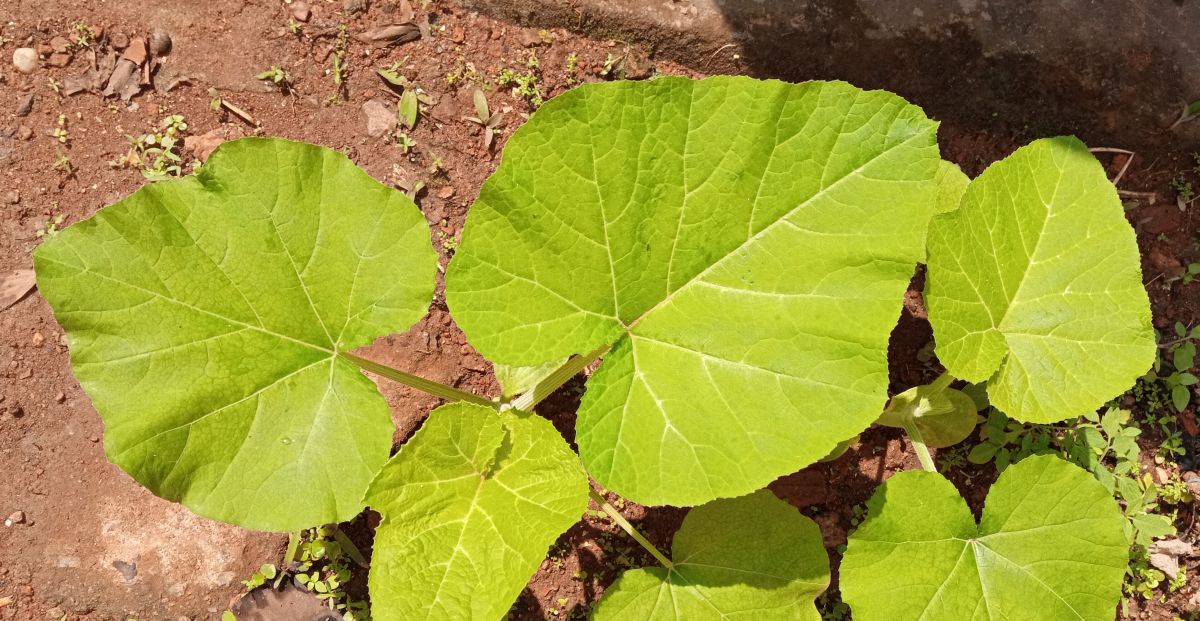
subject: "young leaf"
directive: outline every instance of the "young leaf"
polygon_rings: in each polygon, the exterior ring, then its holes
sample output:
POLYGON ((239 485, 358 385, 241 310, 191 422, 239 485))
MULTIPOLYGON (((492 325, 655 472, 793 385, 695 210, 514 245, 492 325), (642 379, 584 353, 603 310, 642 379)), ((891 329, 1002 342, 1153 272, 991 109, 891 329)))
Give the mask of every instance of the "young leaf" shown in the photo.
POLYGON ((978 408, 970 396, 956 389, 946 388, 935 390, 929 385, 920 385, 893 397, 878 420, 881 425, 903 428, 911 421, 919 430, 926 445, 935 448, 948 447, 957 444, 969 436, 976 426, 978 408))
POLYGON ((1129 557, 1123 515, 1112 497, 1090 474, 1054 456, 1031 456, 1007 469, 991 489, 979 526, 952 483, 935 473, 913 471, 901 473, 888 480, 868 502, 869 517, 850 538, 840 571, 842 594, 857 621, 888 620, 959 621, 965 619, 1112 619, 1129 557))
POLYGON ((418 116, 418 102, 417 95, 414 88, 406 88, 403 93, 398 103, 398 113, 401 124, 408 130, 412 130, 415 126, 418 116))
POLYGON ((1132 385, 1151 365, 1155 357, 1153 330, 1133 231, 1125 219, 1121 203, 1103 169, 1082 143, 1072 137, 1037 140, 987 169, 969 185, 958 210, 934 218, 930 231, 926 300, 940 359, 954 376, 974 382, 987 380, 990 402, 1017 420, 1046 423, 1071 418, 1099 407, 1132 385))
POLYGON ((518 367, 500 364, 494 364, 494 373, 501 388, 502 396, 508 398, 525 392, 538 384, 566 362, 567 358, 562 358, 539 365, 530 367, 518 367))
POLYGON ((197 176, 148 185, 122 201, 46 240, 34 253, 39 286, 69 336, 74 372, 106 423, 105 448, 110 459, 157 495, 181 502, 200 515, 257 529, 287 531, 348 519, 361 511, 363 491, 387 458, 394 429, 387 404, 370 380, 336 354, 408 327, 422 317, 432 296, 437 263, 424 218, 408 198, 378 183, 334 150, 278 139, 246 138, 219 146, 197 176))
POLYGON ((949 213, 958 209, 961 199, 971 181, 957 165, 946 161, 940 161, 935 179, 938 190, 937 199, 935 205, 935 214, 949 213))
POLYGON ((754 619, 765 621, 820 618, 813 600, 827 588, 830 578, 829 563, 817 524, 766 490, 736 499, 716 501, 691 510, 673 539, 673 568, 656 567, 627 570, 606 592, 595 608, 594 621, 633 619, 652 621, 686 621, 716 619, 754 619))
POLYGON ((513 409, 500 414, 489 408, 461 403, 439 407, 381 471, 369 490, 367 503, 384 516, 376 534, 369 583, 374 618, 380 621, 418 619, 502 619, 560 534, 580 519, 587 507, 588 481, 571 449, 547 420, 513 409))
POLYGON ((668 77, 646 82, 585 85, 550 100, 508 142, 506 155, 471 209, 462 242, 447 274, 447 297, 457 320, 480 353, 503 365, 528 366, 614 344, 591 381, 579 412, 577 437, 589 473, 607 487, 641 503, 687 505, 749 493, 779 476, 815 462, 875 420, 887 397, 886 345, 916 261, 923 252, 924 232, 935 202, 936 124, 894 94, 831 83, 792 84, 729 76, 697 81, 668 77))

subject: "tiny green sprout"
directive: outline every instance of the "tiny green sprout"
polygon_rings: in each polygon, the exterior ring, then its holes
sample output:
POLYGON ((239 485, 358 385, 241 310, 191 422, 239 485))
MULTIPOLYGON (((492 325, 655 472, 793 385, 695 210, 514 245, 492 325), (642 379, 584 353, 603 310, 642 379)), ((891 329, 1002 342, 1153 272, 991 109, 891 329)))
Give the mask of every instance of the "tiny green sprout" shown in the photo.
POLYGON ((446 172, 444 159, 439 154, 431 154, 431 162, 429 170, 430 174, 438 175, 446 172))
POLYGON ((1183 275, 1182 276, 1182 280, 1183 284, 1189 284, 1193 282, 1200 273, 1200 262, 1195 262, 1188 264, 1183 275))
POLYGON ((285 70, 273 64, 270 68, 256 75, 256 79, 263 81, 274 83, 282 88, 286 88, 289 82, 289 76, 285 70))
POLYGON ((579 83, 578 70, 579 59, 577 53, 572 52, 567 56, 565 67, 566 77, 566 81, 569 86, 573 86, 579 83))
POLYGON ((84 22, 79 22, 74 25, 73 29, 75 33, 74 39, 74 43, 81 47, 90 47, 95 39, 97 32, 84 22))
POLYGON ((262 586, 267 582, 275 578, 277 574, 277 567, 273 564, 264 564, 248 579, 242 581, 248 592, 262 586))
POLYGON ((229 610, 225 610, 222 614, 221 621, 237 621, 237 617, 233 612, 229 610))
POLYGON ((417 145, 417 142, 405 133, 401 132, 396 134, 396 142, 402 153, 407 154, 411 152, 417 145))
POLYGON ((503 113, 491 113, 485 93, 480 89, 476 89, 473 96, 476 116, 470 117, 464 117, 464 119, 480 126, 483 131, 483 145, 485 149, 490 151, 494 143, 495 131, 503 119, 503 113))
POLYGON ((606 58, 601 68, 598 72, 599 76, 607 78, 611 77, 615 77, 615 72, 620 58, 614 56, 611 52, 606 55, 606 58))
POLYGON ((520 73, 507 68, 503 68, 497 77, 497 83, 502 86, 510 86, 512 95, 517 98, 524 99, 535 109, 539 107, 544 103, 545 99, 540 87, 540 79, 532 70, 520 73))
POLYGON ((385 68, 377 69, 376 72, 383 80, 392 86, 402 89, 409 87, 409 82, 407 78, 401 71, 402 66, 407 62, 407 57, 402 61, 394 63, 385 68))
MULTIPOLYGON (((52 218, 49 222, 35 230, 35 236, 39 238, 43 238, 51 236, 59 232, 61 226, 65 219, 65 215, 59 214, 52 218)), ((54 207, 58 207, 56 203, 54 207)))
POLYGON ((47 81, 48 85, 54 93, 60 96, 62 95, 62 83, 57 81, 53 77, 49 77, 47 81))
POLYGON ((60 113, 57 118, 56 125, 52 131, 52 135, 60 144, 67 145, 69 141, 69 135, 67 127, 67 119, 66 115, 60 113))
POLYGON ((1176 198, 1179 208, 1183 210, 1192 203, 1196 196, 1193 185, 1184 173, 1181 173, 1173 178, 1170 184, 1171 189, 1176 193, 1176 198))
POLYGON ((546 44, 550 44, 554 42, 555 38, 554 34, 549 31, 545 29, 541 29, 543 30, 539 30, 538 35, 541 41, 546 44))
POLYGON ((302 30, 302 24, 294 19, 289 19, 287 26, 289 32, 294 35, 299 35, 302 30))
POLYGON ((55 161, 53 164, 53 169, 63 172, 70 176, 74 171, 71 161, 68 155, 60 152, 57 156, 55 161))
POLYGON ((346 58, 349 42, 349 35, 347 25, 343 23, 338 25, 338 33, 331 56, 331 73, 336 89, 336 93, 327 100, 334 103, 339 103, 344 99, 345 82, 348 70, 346 58))

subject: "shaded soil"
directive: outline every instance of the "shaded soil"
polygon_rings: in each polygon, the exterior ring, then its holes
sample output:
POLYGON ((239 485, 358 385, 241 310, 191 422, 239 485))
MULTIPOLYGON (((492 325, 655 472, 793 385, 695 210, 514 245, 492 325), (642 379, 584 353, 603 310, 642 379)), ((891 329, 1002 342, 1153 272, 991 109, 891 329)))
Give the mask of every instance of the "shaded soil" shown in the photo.
MULTIPOLYGON (((147 183, 138 170, 114 165, 130 150, 126 136, 150 133, 167 114, 183 114, 194 137, 216 131, 225 139, 257 133, 303 140, 341 150, 379 181, 405 188, 420 180, 427 187, 418 200, 444 264, 451 256, 468 208, 496 164, 504 141, 532 109, 528 102, 495 84, 501 68, 526 72, 536 53, 540 87, 547 98, 580 81, 602 81, 607 58, 629 77, 698 73, 617 42, 591 39, 558 29, 542 33, 466 12, 447 0, 412 18, 426 26, 422 39, 387 47, 349 40, 344 88, 335 87, 331 70, 338 25, 345 22, 351 35, 410 18, 407 1, 312 2, 311 15, 295 34, 289 30, 290 9, 281 2, 223 0, 158 7, 147 3, 99 4, 77 0, 0 0, 0 271, 26 267, 42 232, 61 216, 66 227, 147 183), (95 49, 104 54, 118 36, 137 37, 158 29, 170 34, 174 45, 159 69, 190 78, 164 94, 148 88, 127 102, 85 91, 68 97, 56 91, 91 68, 91 56, 82 49, 23 76, 7 62, 15 48, 71 35, 79 22, 105 30, 95 49), (390 134, 370 137, 362 106, 373 99, 394 107, 397 98, 374 70, 394 65, 431 98, 411 137, 417 146, 405 155, 390 134), (485 88, 491 109, 505 112, 495 150, 484 147, 479 128, 461 117, 475 115, 471 97, 477 85, 485 88), (289 87, 284 90, 253 78, 274 64, 287 70, 289 87), (211 106, 212 90, 250 115, 258 125, 211 106), (62 114, 68 138, 64 144, 53 135, 62 114), (28 94, 34 95, 31 111, 18 114, 28 94)), ((238 582, 264 562, 278 562, 282 538, 209 523, 147 493, 103 457, 100 420, 70 372, 65 343, 46 303, 35 293, 0 314, 0 518, 21 510, 27 521, 0 531, 0 582, 0 619, 33 619, 216 618, 243 590, 238 582)), ((1175 144, 1166 134, 1157 150, 1138 152, 1119 184, 1122 190, 1140 192, 1127 212, 1138 233, 1157 327, 1200 322, 1200 283, 1183 284, 1180 268, 1200 259, 1200 205, 1180 210, 1169 183, 1181 174, 1200 187, 1191 153, 1200 146, 1175 144)), ((560 538, 513 608, 510 619, 580 618, 621 571, 653 560, 610 521, 589 515, 560 538)), ((872 428, 842 457, 775 481, 771 490, 817 520, 833 556, 859 518, 855 510, 892 472, 919 467, 906 441, 896 430, 872 428)), ((382 338, 363 354, 391 366, 491 396, 499 392, 487 362, 468 345, 446 308, 440 291, 428 316, 408 332, 382 338)), ((920 301, 918 276, 891 343, 891 390, 897 392, 935 377, 937 362, 922 355, 932 336, 920 301)), ((973 176, 1023 143, 1026 132, 1001 125, 945 123, 940 134, 944 155, 973 176)), ((382 379, 379 385, 394 411, 397 444, 410 436, 438 400, 382 379)), ((623 503, 620 510, 664 550, 686 510, 623 503)), ((537 409, 572 440, 574 412, 585 384, 580 376, 537 409)), ((1162 603, 1136 604, 1128 619, 1168 619, 1185 611, 1199 585, 1194 582, 1162 603)), ((977 512, 995 472, 972 465, 952 477, 977 512)), ((368 553, 373 517, 367 514, 346 528, 368 553)), ((349 587, 365 597, 365 571, 349 587)), ((1196 537, 1196 526, 1184 523, 1186 540, 1196 537)), ((1114 177, 1125 162, 1110 162, 1114 177)))

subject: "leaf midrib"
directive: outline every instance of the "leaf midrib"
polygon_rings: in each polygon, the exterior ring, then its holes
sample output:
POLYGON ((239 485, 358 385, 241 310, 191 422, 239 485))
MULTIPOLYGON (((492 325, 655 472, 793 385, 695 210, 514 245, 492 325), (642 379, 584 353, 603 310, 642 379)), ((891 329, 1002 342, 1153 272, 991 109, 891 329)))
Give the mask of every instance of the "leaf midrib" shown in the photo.
MULTIPOLYGON (((924 127, 904 139, 882 150, 854 169, 808 197, 716 260, 686 281, 660 301, 627 324, 616 318, 627 334, 632 334, 637 325, 660 309, 670 304, 676 296, 698 282, 729 259, 760 240, 800 210, 823 197, 849 179, 857 178, 861 172, 883 157, 919 138, 923 137, 928 133, 924 127)), ((878 115, 882 108, 874 113, 878 115)), ((830 161, 826 160, 826 168, 830 161)))
POLYGON ((75 265, 45 256, 40 256, 39 260, 72 269, 82 273, 88 273, 102 279, 152 296, 163 301, 186 308, 194 312, 209 316, 243 328, 248 329, 324 352, 334 356, 338 353, 336 349, 313 343, 270 330, 265 327, 247 323, 220 313, 201 308, 180 300, 129 282, 108 275, 85 266, 75 265))

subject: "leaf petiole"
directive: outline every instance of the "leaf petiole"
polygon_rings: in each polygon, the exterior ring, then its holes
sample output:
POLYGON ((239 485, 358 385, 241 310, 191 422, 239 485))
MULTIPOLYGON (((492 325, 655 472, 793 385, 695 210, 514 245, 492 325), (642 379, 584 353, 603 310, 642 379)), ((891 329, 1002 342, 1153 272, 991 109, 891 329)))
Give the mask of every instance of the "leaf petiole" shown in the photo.
POLYGON ((593 489, 589 489, 590 498, 620 527, 653 556, 661 565, 669 570, 674 568, 673 562, 662 553, 626 520, 604 497, 593 489))
POLYGON ((925 443, 922 434, 912 419, 907 419, 903 424, 904 429, 908 435, 923 469, 927 471, 937 473, 937 468, 925 443))
POLYGON ((561 366, 543 379, 535 386, 519 396, 511 402, 511 407, 518 410, 532 412, 534 407, 590 364, 608 351, 612 345, 605 344, 585 355, 571 357, 561 366))
POLYGON ((341 352, 337 355, 363 369, 451 402, 458 401, 495 408, 499 408, 500 404, 496 401, 472 393, 411 374, 345 352, 341 352))

